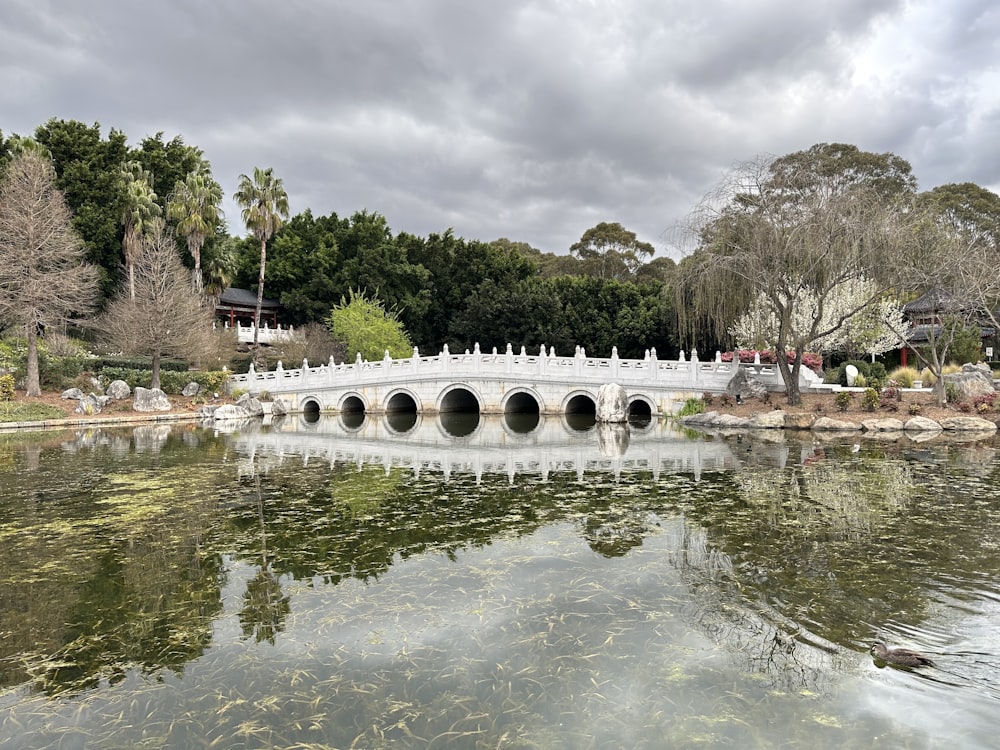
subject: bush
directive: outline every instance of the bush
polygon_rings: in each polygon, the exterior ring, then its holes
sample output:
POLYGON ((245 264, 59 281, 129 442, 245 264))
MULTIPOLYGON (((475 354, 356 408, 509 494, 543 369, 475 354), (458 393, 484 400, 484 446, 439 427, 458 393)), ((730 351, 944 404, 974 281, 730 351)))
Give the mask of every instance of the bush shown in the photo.
POLYGON ((690 416, 692 415, 704 413, 704 404, 702 400, 697 398, 688 398, 677 414, 678 417, 690 416))
POLYGON ((714 395, 710 392, 705 392, 702 396, 702 401, 704 406, 709 406, 713 404, 714 400, 714 395))
POLYGON ((862 395, 862 409, 870 412, 875 411, 879 404, 880 399, 879 392, 874 388, 867 388, 862 395))
POLYGON ((13 401, 15 394, 15 380, 13 375, 9 374, 0 375, 0 401, 13 401))
POLYGON ((888 376, 891 381, 893 381, 903 388, 912 388, 914 382, 921 379, 919 371, 912 367, 899 367, 890 372, 888 376))
MULTIPOLYGON (((223 371, 160 371, 160 387, 167 394, 179 394, 188 383, 195 382, 205 391, 216 392, 222 391, 230 373, 223 371)), ((152 374, 150 370, 142 370, 106 367, 99 372, 98 377, 100 383, 105 389, 113 380, 124 380, 133 390, 137 387, 150 388, 152 374)))
POLYGON ((861 360, 852 360, 841 363, 838 368, 829 372, 824 382, 848 386, 846 370, 848 365, 853 365, 858 369, 859 377, 863 377, 865 386, 880 388, 888 379, 884 364, 878 362, 872 363, 861 360))
POLYGON ((908 413, 912 416, 918 416, 922 412, 922 408, 921 404, 917 403, 910 403, 908 406, 908 413))
POLYGON ((846 412, 850 408, 853 398, 852 394, 847 391, 842 391, 835 396, 835 404, 838 410, 842 412, 846 412))

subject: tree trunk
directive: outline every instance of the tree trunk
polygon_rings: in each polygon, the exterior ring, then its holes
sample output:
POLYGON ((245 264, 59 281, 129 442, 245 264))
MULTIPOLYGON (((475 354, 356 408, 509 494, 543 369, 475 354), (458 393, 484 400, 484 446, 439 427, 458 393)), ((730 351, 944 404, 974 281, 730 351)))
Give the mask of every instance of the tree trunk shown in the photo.
POLYGON ((259 338, 260 318, 262 305, 264 285, 266 257, 266 240, 262 239, 261 244, 260 266, 257 297, 254 322, 253 353, 253 358, 256 366, 260 364, 260 351, 259 338))
POLYGON ((26 325, 27 352, 26 375, 26 395, 29 397, 37 397, 41 395, 39 366, 38 355, 38 337, 37 326, 33 321, 26 325))
POLYGON ((158 347, 152 355, 152 368, 150 389, 161 389, 160 378, 160 373, 161 353, 158 347))
MULTIPOLYGON (((776 363, 783 382, 785 387, 786 396, 788 405, 793 406, 797 406, 801 404, 801 395, 799 387, 798 366, 790 368, 788 364, 787 352, 781 347, 776 347, 776 363)), ((799 365, 799 358, 797 357, 796 365, 799 365)))

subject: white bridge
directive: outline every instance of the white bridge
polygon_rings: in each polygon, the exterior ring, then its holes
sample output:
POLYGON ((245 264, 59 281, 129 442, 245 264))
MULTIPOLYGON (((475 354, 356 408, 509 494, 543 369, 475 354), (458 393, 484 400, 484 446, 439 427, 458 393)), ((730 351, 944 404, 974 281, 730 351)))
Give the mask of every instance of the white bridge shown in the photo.
MULTIPOLYGON (((573 356, 560 356, 542 346, 539 354, 515 353, 509 344, 504 352, 481 352, 477 344, 474 351, 457 354, 445 349, 435 356, 421 356, 415 348, 411 357, 370 362, 357 357, 354 363, 326 363, 315 367, 304 361, 301 368, 285 369, 280 362, 274 371, 251 371, 230 377, 230 388, 283 400, 291 412, 361 412, 373 414, 403 412, 426 414, 460 411, 477 411, 482 414, 528 413, 551 414, 593 413, 601 385, 613 382, 626 390, 631 415, 657 417, 674 413, 687 399, 708 392, 723 393, 738 367, 748 368, 771 391, 785 390, 776 366, 756 363, 736 365, 723 361, 719 352, 712 361, 700 361, 695 350, 687 358, 682 351, 678 360, 660 360, 653 349, 642 359, 621 359, 614 348, 611 358, 591 358, 579 347, 573 356)), ((803 386, 808 386, 816 376, 802 368, 803 386)))

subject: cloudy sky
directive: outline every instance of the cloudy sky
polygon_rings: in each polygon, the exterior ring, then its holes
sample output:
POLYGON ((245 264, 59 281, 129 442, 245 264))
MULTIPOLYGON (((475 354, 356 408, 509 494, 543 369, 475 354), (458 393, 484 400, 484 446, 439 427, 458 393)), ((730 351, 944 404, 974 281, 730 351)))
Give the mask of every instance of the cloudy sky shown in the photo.
MULTIPOLYGON (((289 193, 292 213, 347 216, 362 208, 385 214, 393 230, 425 235, 452 227, 458 236, 486 240, 506 237, 560 254, 598 221, 617 221, 657 247, 658 255, 674 253, 675 227, 734 164, 765 154, 781 155, 822 142, 843 142, 909 159, 921 189, 968 180, 1000 192, 1000 4, 993 0, 171 0, 155 3, 132 0, 2 0, 0 15, 0 131, 25 135, 53 116, 120 129, 133 145, 159 131, 201 148, 228 196, 254 166, 273 167, 289 193)), ((238 212, 227 198, 230 231, 243 234, 238 212)))

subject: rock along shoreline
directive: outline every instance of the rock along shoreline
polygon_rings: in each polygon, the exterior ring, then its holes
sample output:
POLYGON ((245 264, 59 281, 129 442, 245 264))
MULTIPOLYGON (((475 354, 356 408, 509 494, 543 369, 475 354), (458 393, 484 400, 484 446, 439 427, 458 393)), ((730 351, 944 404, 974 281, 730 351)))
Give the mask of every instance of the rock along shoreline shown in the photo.
POLYGON ((686 426, 719 429, 789 429, 831 432, 936 432, 955 431, 984 433, 997 431, 998 427, 996 422, 974 416, 957 416, 937 421, 916 415, 905 421, 895 418, 872 418, 855 422, 804 413, 786 413, 780 409, 744 417, 712 411, 682 417, 677 421, 686 426))

